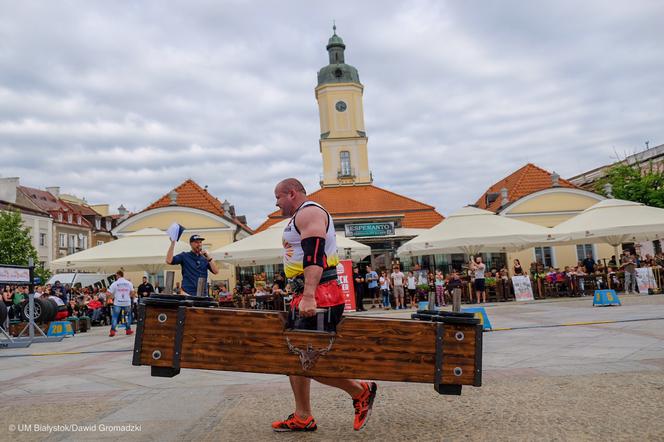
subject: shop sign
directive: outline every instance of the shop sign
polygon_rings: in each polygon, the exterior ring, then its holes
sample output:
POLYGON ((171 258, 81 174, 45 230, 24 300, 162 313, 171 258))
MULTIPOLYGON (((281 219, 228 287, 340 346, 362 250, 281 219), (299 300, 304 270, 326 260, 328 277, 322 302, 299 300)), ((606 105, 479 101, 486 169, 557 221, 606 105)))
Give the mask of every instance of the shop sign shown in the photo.
POLYGON ((395 233, 394 222, 378 222, 374 223, 367 223, 345 224, 345 237, 372 237, 394 235, 395 233))

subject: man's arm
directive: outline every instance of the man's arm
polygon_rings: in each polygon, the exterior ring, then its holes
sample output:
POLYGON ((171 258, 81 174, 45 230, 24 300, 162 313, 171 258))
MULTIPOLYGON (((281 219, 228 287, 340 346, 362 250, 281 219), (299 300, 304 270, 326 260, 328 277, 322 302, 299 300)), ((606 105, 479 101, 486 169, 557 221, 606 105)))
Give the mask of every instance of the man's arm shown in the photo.
POLYGON ((171 240, 171 243, 167 252, 165 263, 170 265, 171 264, 172 264, 174 249, 176 242, 171 240))
POLYGON ((207 259, 210 271, 214 274, 218 274, 219 273, 219 269, 213 258, 209 256, 208 251, 203 249, 202 254, 206 259, 207 259))
MULTIPOLYGON (((296 221, 302 240, 309 238, 324 238, 326 234, 327 215, 324 211, 316 207, 305 207, 298 213, 296 221)), ((323 267, 316 265, 309 265, 304 268, 304 275, 305 279, 303 297, 299 309, 304 316, 314 316, 316 305, 315 298, 315 292, 323 272, 323 267)))

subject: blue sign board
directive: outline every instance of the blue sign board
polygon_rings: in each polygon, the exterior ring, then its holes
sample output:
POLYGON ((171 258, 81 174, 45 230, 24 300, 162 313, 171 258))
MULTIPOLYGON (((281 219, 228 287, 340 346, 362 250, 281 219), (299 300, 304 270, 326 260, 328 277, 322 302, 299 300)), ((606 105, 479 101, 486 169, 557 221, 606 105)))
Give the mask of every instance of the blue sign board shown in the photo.
POLYGON ((490 321, 484 307, 473 307, 471 308, 464 308, 460 311, 464 312, 474 313, 475 318, 479 319, 482 325, 484 330, 491 330, 492 328, 490 321))
POLYGON ((593 306, 620 306, 621 302, 618 296, 614 290, 595 290, 594 295, 593 302, 593 306))

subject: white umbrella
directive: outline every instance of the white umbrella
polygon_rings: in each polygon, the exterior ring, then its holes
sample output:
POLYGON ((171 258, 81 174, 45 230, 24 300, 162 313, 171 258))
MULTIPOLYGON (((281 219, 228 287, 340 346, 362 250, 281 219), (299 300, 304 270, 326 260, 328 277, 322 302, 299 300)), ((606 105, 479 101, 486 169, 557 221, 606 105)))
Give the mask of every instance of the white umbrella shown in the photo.
POLYGON ((606 199, 595 204, 574 217, 555 226, 552 230, 552 235, 556 237, 565 238, 567 243, 608 243, 614 247, 615 255, 619 255, 618 248, 622 243, 658 240, 664 238, 664 209, 648 206, 641 203, 616 199, 606 199))
POLYGON ((508 252, 521 250, 530 247, 535 243, 550 242, 551 236, 548 228, 498 215, 492 212, 469 206, 461 209, 448 217, 437 225, 402 245, 397 251, 400 256, 408 255, 415 256, 449 253, 463 253, 469 255, 475 255, 480 252, 508 252))
MULTIPOLYGON (((243 266, 277 264, 282 262, 284 250, 282 242, 283 229, 289 220, 284 220, 261 232, 222 247, 211 252, 211 256, 217 260, 243 266)), ((370 247, 337 234, 336 238, 338 254, 343 258, 350 252, 350 258, 355 261, 360 260, 371 253, 370 247)))
MULTIPOLYGON (((146 271, 150 273, 156 273, 166 267, 165 258, 170 242, 168 235, 164 231, 154 228, 146 228, 135 232, 131 233, 119 239, 55 260, 50 263, 53 268, 84 269, 112 272, 122 268, 126 271, 146 271)), ((182 242, 177 242, 175 247, 174 254, 190 250, 189 246, 182 242)))

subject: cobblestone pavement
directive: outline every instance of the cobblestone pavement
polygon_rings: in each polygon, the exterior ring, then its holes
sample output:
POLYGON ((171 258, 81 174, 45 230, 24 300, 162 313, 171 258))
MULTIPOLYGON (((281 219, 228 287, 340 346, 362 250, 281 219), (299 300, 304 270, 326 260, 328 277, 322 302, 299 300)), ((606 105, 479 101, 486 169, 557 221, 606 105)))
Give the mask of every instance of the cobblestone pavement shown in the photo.
MULTIPOLYGON (((231 441, 299 440, 664 440, 664 421, 661 417, 664 397, 664 295, 623 297, 623 307, 593 308, 590 298, 485 305, 493 326, 497 329, 569 324, 560 327, 507 330, 485 333, 483 387, 465 387, 461 396, 440 396, 428 385, 381 382, 372 418, 361 432, 352 431, 352 403, 342 392, 316 384, 313 388, 313 407, 320 430, 312 434, 274 434, 269 423, 292 412, 292 398, 287 380, 282 376, 188 370, 171 379, 149 377, 149 367, 131 367, 130 360, 133 336, 106 337, 107 329, 97 329, 57 343, 34 344, 28 349, 0 350, 0 440, 101 440, 122 438, 128 440, 227 440, 231 441), (50 433, 45 425, 62 426, 50 433), (602 321, 629 321, 612 323, 591 324, 602 321)), ((367 314, 405 318, 412 312, 372 311, 367 314)))

